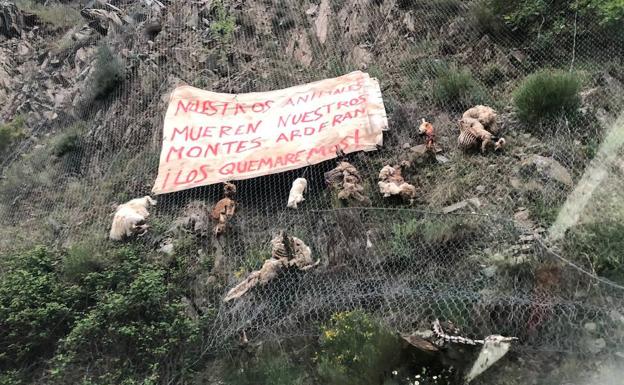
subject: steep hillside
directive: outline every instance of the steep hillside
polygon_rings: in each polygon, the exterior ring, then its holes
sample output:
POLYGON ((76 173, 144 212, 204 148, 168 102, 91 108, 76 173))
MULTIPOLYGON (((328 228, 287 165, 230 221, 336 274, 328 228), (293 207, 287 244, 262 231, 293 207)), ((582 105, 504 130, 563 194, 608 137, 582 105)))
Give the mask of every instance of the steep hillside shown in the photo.
POLYGON ((542 2, 379 0, 231 1, 131 0, 48 1, 0 1, 0 241, 0 383, 229 383, 365 383, 456 383, 472 351, 446 349, 433 355, 402 345, 394 333, 427 335, 435 318, 451 322, 472 339, 498 333, 521 338, 504 361, 476 381, 515 384, 532 370, 545 373, 530 380, 578 383, 586 378, 566 365, 589 371, 621 358, 624 338, 624 261, 617 250, 621 249, 622 120, 617 120, 624 104, 624 7, 616 0, 542 2), (238 207, 225 235, 214 237, 210 211, 223 196, 223 185, 212 185, 158 196, 144 236, 120 243, 107 239, 116 205, 150 194, 158 169, 167 103, 174 87, 185 84, 216 92, 237 93, 268 91, 343 75, 357 69, 379 79, 389 125, 378 151, 353 153, 343 158, 357 168, 368 204, 341 201, 326 182, 335 160, 297 170, 235 182, 238 207), (272 256, 272 240, 280 229, 304 241, 319 264, 306 271, 290 267, 235 301, 223 303, 224 296, 272 256), (467 152, 458 147, 459 122, 465 110, 481 104, 493 107, 506 145, 501 151, 467 152), (402 177, 415 187, 414 199, 384 198, 378 187, 380 169, 401 164, 402 177), (303 204, 296 210, 285 207, 293 179, 304 176, 309 181, 303 204), (428 151, 418 129, 423 118, 434 125, 438 151, 428 151), (575 355, 598 354, 596 360, 576 361, 575 355))

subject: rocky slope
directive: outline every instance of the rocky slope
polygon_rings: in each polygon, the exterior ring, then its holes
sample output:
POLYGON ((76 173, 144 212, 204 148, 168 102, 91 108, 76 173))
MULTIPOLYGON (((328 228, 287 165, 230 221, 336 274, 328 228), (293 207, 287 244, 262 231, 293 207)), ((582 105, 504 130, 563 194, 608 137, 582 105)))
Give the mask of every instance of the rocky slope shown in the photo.
MULTIPOLYGON (((305 211, 287 212, 277 197, 288 194, 295 172, 237 183, 239 206, 232 233, 220 242, 210 236, 208 210, 221 196, 221 185, 162 196, 151 220, 152 230, 140 243, 145 261, 171 269, 184 265, 183 303, 190 320, 218 310, 203 347, 223 347, 243 329, 258 340, 314 334, 316 323, 334 311, 359 305, 375 309, 394 328, 424 328, 433 316, 450 315, 465 322, 470 333, 497 332, 521 333, 528 349, 559 349, 578 342, 532 334, 527 325, 536 322, 531 301, 549 304, 554 286, 563 287, 553 297, 561 303, 546 334, 558 331, 569 312, 579 312, 573 330, 585 332, 583 346, 601 344, 597 333, 584 329, 584 321, 592 319, 585 306, 605 310, 603 298, 570 282, 595 282, 558 264, 551 275, 551 260, 540 243, 560 207, 578 183, 624 103, 621 57, 592 58, 589 44, 562 48, 562 52, 541 51, 509 30, 490 35, 479 25, 473 2, 433 1, 358 0, 349 2, 324 0, 236 1, 114 0, 66 1, 47 4, 1 0, 0 5, 0 122, 7 124, 23 116, 22 134, 0 157, 0 252, 8 253, 40 242, 64 250, 79 244, 96 251, 114 247, 106 239, 113 205, 149 193, 158 167, 163 119, 169 92, 179 83, 221 92, 238 93, 282 88, 361 69, 379 78, 390 123, 382 148, 373 154, 355 154, 348 158, 359 170, 375 209, 358 212, 336 210, 322 175, 334 167, 333 161, 309 168, 305 211), (260 263, 268 253, 267 243, 278 225, 299 234, 322 260, 318 271, 307 277, 295 274, 266 292, 282 301, 278 310, 255 297, 226 309, 218 299, 260 263), (543 67, 569 67, 573 56, 584 79, 580 114, 574 120, 560 117, 534 128, 517 119, 511 95, 525 76, 543 67), (509 147, 496 154, 465 154, 457 149, 457 121, 465 109, 480 102, 494 106, 509 147), (416 187, 416 198, 412 204, 382 198, 375 189, 382 166, 410 162, 403 176, 416 187), (471 74, 457 95, 441 98, 436 92, 442 80, 439 74, 449 68, 471 74), (417 131, 421 117, 433 122, 441 152, 430 158, 417 131)), ((600 206, 612 207, 615 188, 601 188, 600 206)), ((613 168, 607 181, 621 177, 622 168, 613 168)), ((603 327, 619 322, 614 318, 603 327)))

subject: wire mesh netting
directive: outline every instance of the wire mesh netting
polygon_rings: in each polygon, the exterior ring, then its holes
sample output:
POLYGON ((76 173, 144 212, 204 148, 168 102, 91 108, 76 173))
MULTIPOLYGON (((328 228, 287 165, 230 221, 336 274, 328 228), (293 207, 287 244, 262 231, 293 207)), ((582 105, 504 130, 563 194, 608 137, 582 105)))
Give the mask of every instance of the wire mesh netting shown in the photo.
POLYGON ((168 94, 180 83, 227 94, 267 91, 332 77, 360 69, 379 79, 389 122, 382 148, 375 152, 350 154, 345 159, 359 171, 370 205, 343 206, 326 183, 325 173, 337 167, 335 161, 236 183, 238 208, 224 236, 212 237, 209 210, 222 196, 223 185, 212 185, 160 196, 148 220, 151 228, 141 241, 160 256, 170 243, 193 263, 210 266, 191 280, 189 297, 199 311, 215 311, 214 320, 206 332, 205 350, 227 347, 244 329, 250 338, 265 340, 317 334, 317 325, 337 311, 364 308, 398 331, 428 329, 434 319, 452 320, 467 336, 480 338, 493 333, 520 337, 519 348, 562 351, 585 349, 586 323, 598 323, 611 348, 624 342, 624 292, 617 239, 622 225, 622 140, 624 124, 616 119, 624 104, 622 71, 624 47, 617 34, 600 35, 596 21, 576 15, 569 39, 539 35, 537 41, 527 41, 510 29, 486 24, 477 2, 433 1, 278 1, 236 2, 146 1, 87 2, 85 10, 101 10, 106 15, 58 36, 58 48, 34 58, 46 44, 32 27, 31 50, 22 56, 20 39, 5 37, 0 65, 12 76, 0 118, 7 122, 19 114, 25 116, 30 135, 4 154, 0 184, 0 252, 9 253, 38 244, 66 247, 81 244, 100 249, 112 245, 107 238, 115 205, 149 193, 157 173, 168 94), (532 127, 521 122, 512 107, 512 93, 526 76, 546 67, 578 72, 583 79, 581 114, 562 114, 532 127), (311 270, 285 269, 266 285, 260 285, 234 301, 223 303, 224 295, 271 256, 271 240, 279 229, 304 241, 320 264, 311 270), (503 152, 467 155, 457 148, 457 121, 466 109, 479 103, 494 106, 508 146, 503 152), (412 203, 381 196, 377 184, 382 166, 410 162, 403 175, 418 191, 412 203), (417 133, 421 117, 433 122, 442 152, 433 157, 418 152, 423 140, 417 133), (110 94, 100 95, 101 84, 93 86, 103 63, 123 69, 110 94), (304 201, 296 211, 285 207, 293 179, 304 176, 309 182, 304 201), (455 89, 445 88, 446 82, 461 82, 455 89))

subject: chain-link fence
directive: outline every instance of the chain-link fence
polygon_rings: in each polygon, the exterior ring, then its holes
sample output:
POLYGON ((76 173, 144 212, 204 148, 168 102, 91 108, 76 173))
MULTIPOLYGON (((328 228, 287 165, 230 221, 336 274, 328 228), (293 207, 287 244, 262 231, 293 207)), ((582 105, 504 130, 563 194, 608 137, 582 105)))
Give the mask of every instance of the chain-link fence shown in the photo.
POLYGON ((0 118, 7 122, 23 114, 29 136, 5 151, 0 182, 0 251, 8 253, 41 243, 61 247, 82 244, 92 248, 110 247, 108 237, 114 205, 149 193, 156 176, 168 93, 179 83, 230 94, 272 90, 340 75, 359 68, 379 79, 390 125, 378 152, 350 154, 346 159, 361 173, 370 207, 339 207, 323 176, 337 165, 335 161, 236 183, 238 208, 227 233, 216 239, 210 227, 189 229, 179 224, 191 217, 200 217, 222 197, 221 184, 160 196, 149 217, 150 231, 141 241, 160 256, 169 244, 184 243, 190 260, 212 266, 193 278, 190 300, 199 311, 215 310, 216 316, 206 338, 206 349, 224 347, 244 329, 251 339, 270 339, 317 334, 316 325, 335 312, 362 307, 403 332, 429 328, 435 318, 451 320, 468 336, 481 338, 491 332, 520 337, 519 348, 563 351, 583 349, 597 337, 589 323, 599 324, 600 335, 609 335, 608 346, 613 349, 624 340, 624 284, 617 239, 622 210, 621 122, 615 120, 623 105, 622 40, 605 37, 577 12, 569 39, 539 35, 534 42, 505 27, 487 23, 481 3, 446 1, 291 1, 287 2, 146 1, 87 2, 83 15, 90 23, 56 35, 53 50, 31 17, 23 17, 20 34, 0 39, 0 68, 8 74, 0 118), (548 66, 578 73, 583 78, 581 113, 562 114, 534 126, 520 121, 513 107, 512 94, 526 76, 548 66), (271 256, 270 240, 280 228, 306 242, 319 266, 307 271, 288 270, 236 300, 223 304, 222 296, 271 256), (457 121, 467 108, 480 103, 494 106, 508 146, 501 153, 465 154, 457 148, 457 121), (413 203, 382 197, 376 185, 381 167, 410 161, 403 177, 418 190, 413 203), (433 123, 441 152, 433 157, 419 151, 421 117, 433 123), (309 181, 305 201, 296 211, 285 207, 293 179, 303 176, 309 181), (101 67, 114 65, 111 93, 101 95, 101 67))

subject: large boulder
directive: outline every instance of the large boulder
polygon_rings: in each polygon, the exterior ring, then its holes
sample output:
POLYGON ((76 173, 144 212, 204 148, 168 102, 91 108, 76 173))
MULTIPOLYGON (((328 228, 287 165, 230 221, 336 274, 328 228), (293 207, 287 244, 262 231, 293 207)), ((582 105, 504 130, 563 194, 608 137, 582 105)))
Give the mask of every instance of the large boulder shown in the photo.
POLYGON ((573 182, 572 177, 568 170, 553 158, 537 155, 533 155, 523 160, 520 166, 520 170, 523 175, 532 176, 537 176, 542 179, 555 181, 569 187, 573 187, 573 182))
POLYGON ((9 38, 18 37, 21 35, 21 32, 24 25, 23 16, 19 10, 14 3, 4 0, 0 0, 0 35, 3 35, 9 38))

